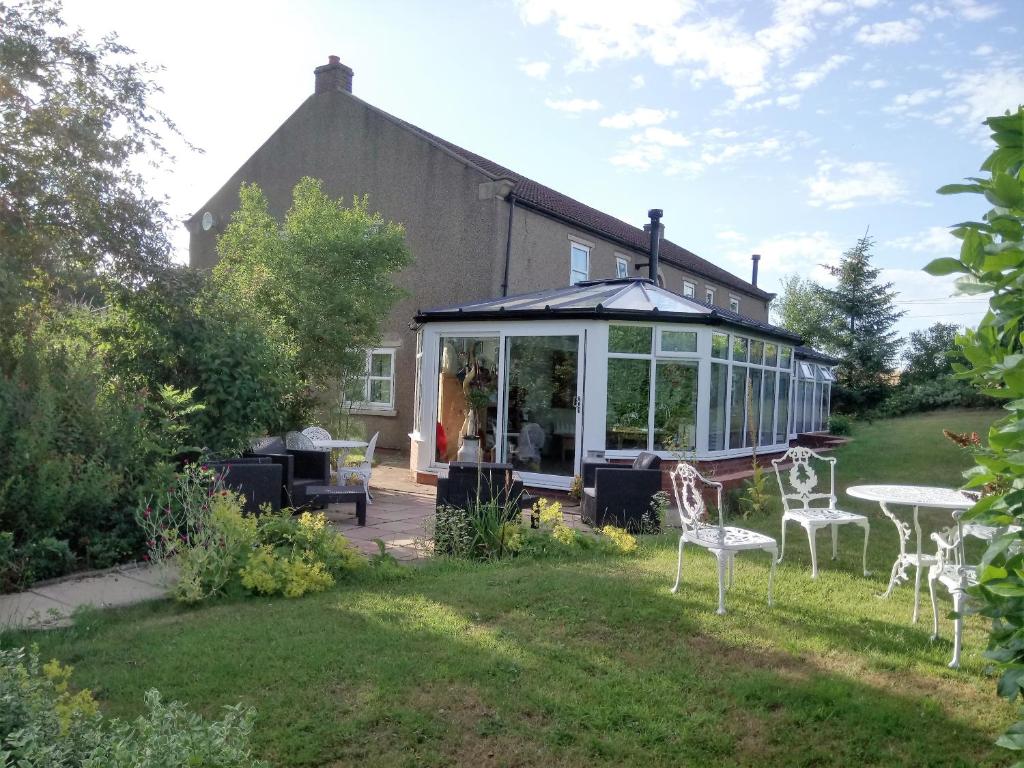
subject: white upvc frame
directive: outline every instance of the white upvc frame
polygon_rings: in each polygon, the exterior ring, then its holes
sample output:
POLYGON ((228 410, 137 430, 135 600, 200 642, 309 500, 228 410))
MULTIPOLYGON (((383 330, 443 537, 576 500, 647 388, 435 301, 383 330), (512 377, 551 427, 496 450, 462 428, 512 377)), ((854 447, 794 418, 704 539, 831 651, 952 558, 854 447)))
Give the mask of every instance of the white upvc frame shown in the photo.
POLYGON ((692 281, 688 280, 684 280, 682 294, 684 298, 695 298, 696 293, 696 284, 692 281))
POLYGON ((740 313, 740 299, 737 295, 730 294, 729 299, 729 309, 734 312, 740 313))
POLYGON ((570 240, 570 258, 569 285, 573 285, 590 279, 590 264, 591 246, 582 242, 574 240, 570 240), (577 270, 575 263, 575 259, 577 252, 582 253, 585 260, 585 270, 577 270), (579 272, 583 273, 582 279, 576 278, 579 272))
MULTIPOLYGON (((524 320, 506 321, 482 320, 425 324, 422 329, 419 376, 423 377, 420 389, 420 424, 413 425, 422 440, 418 469, 435 472, 447 465, 436 462, 437 375, 440 340, 444 337, 492 338, 498 340, 498 423, 495 430, 495 442, 500 451, 504 444, 505 382, 505 362, 508 337, 579 335, 578 395, 582 398, 582 413, 577 412, 576 466, 591 451, 601 451, 610 458, 633 458, 640 450, 610 450, 605 446, 608 375, 608 332, 611 325, 636 325, 652 328, 652 350, 650 354, 632 356, 651 361, 648 419, 648 439, 653 440, 653 409, 650 404, 656 379, 657 360, 693 361, 697 367, 697 394, 695 450, 687 459, 708 460, 752 455, 752 447, 709 450, 711 363, 715 362, 727 364, 725 431, 730 432, 733 338, 737 336, 790 347, 789 419, 793 418, 796 383, 793 368, 795 357, 792 344, 726 327, 638 321, 566 320, 524 320), (663 331, 685 331, 696 333, 697 347, 695 352, 659 352, 663 331), (711 359, 712 336, 715 332, 727 334, 727 358, 711 359)), ((567 489, 572 478, 563 476, 529 475, 531 486, 567 489)), ((787 442, 761 446, 757 449, 763 453, 779 452, 789 447, 787 442)), ((772 430, 772 441, 776 432, 778 415, 778 384, 776 380, 772 430)), ((680 458, 675 454, 661 450, 658 454, 664 459, 680 458)), ((767 369, 777 373, 788 370, 776 367, 767 369)), ((631 355, 611 353, 611 357, 627 357, 631 355)))
POLYGON ((631 261, 629 257, 620 253, 615 253, 616 273, 616 278, 629 278, 629 269, 631 261))
POLYGON ((366 367, 364 375, 362 376, 363 398, 357 401, 345 401, 344 404, 359 411, 372 411, 393 412, 395 407, 396 347, 379 347, 366 350, 366 367), (374 355, 384 355, 390 358, 390 374, 386 376, 372 375, 372 359, 374 355), (388 381, 389 398, 387 401, 374 401, 370 399, 373 381, 388 381))
POLYGON ((714 304, 715 297, 716 293, 716 288, 712 286, 705 286, 705 299, 708 304, 714 304))

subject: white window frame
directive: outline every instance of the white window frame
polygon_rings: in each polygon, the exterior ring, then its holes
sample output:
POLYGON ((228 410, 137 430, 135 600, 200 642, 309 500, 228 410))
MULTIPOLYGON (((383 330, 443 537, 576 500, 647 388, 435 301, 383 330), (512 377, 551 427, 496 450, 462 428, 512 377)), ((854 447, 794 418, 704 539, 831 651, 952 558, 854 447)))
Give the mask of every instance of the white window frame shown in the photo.
POLYGON ((591 250, 590 246, 584 244, 576 241, 570 241, 570 260, 569 285, 575 285, 590 279, 590 256, 591 250), (586 263, 586 268, 581 279, 577 279, 576 275, 580 272, 574 266, 574 256, 577 249, 585 255, 586 263))
POLYGON ((364 410, 393 411, 395 406, 396 347, 378 347, 367 351, 365 361, 365 372, 362 377, 363 383, 363 398, 359 401, 346 401, 345 405, 364 410), (372 381, 389 381, 390 398, 387 402, 370 400, 371 385, 372 381), (390 376, 371 375, 373 355, 387 355, 390 359, 390 376))
POLYGON ((683 280, 683 296, 686 298, 695 298, 696 285, 693 281, 683 280))
POLYGON ((616 265, 616 277, 620 279, 629 277, 629 271, 630 261, 628 257, 617 253, 615 257, 616 265))
POLYGON ((740 300, 737 296, 730 294, 729 299, 729 308, 731 312, 740 313, 740 300))
POLYGON ((714 304, 716 289, 707 285, 705 299, 707 304, 714 304))

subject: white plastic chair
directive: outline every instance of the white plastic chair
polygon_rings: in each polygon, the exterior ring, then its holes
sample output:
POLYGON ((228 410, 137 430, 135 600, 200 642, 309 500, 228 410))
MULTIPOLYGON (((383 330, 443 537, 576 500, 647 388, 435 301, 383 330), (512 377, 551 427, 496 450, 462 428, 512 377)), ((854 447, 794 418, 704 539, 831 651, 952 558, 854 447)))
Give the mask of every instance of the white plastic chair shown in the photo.
POLYGON ((725 526, 722 503, 722 484, 705 479, 689 464, 680 462, 670 474, 683 531, 680 536, 678 552, 677 577, 671 593, 676 593, 680 585, 685 544, 689 542, 706 549, 716 556, 718 567, 719 601, 717 612, 720 616, 725 614, 726 566, 729 572, 728 583, 731 588, 733 579, 735 554, 749 550, 763 550, 771 555, 771 566, 768 584, 768 606, 772 606, 772 588, 778 550, 777 543, 773 538, 747 529, 725 526), (702 492, 705 487, 715 488, 718 518, 718 525, 707 523, 708 513, 702 492))
POLYGON ((373 499, 369 491, 369 484, 371 476, 373 456, 379 435, 379 431, 373 435, 368 444, 363 461, 360 464, 352 466, 343 466, 345 456, 340 457, 337 468, 338 478, 339 483, 349 476, 354 475, 358 476, 364 487, 367 499, 367 503, 372 503, 373 499))
POLYGON ((796 446, 789 449, 783 456, 772 461, 784 508, 782 522, 780 563, 785 552, 787 522, 798 522, 807 532, 812 562, 812 579, 818 578, 818 566, 816 546, 816 534, 819 529, 829 527, 832 535, 832 560, 837 558, 838 532, 839 526, 849 524, 860 526, 864 532, 862 567, 865 577, 870 575, 866 562, 870 525, 867 516, 836 509, 837 498, 835 492, 835 469, 837 461, 834 457, 824 457, 807 447, 796 446), (829 465, 828 492, 818 491, 819 479, 812 463, 812 458, 829 465), (785 473, 788 479, 789 493, 783 480, 783 470, 780 466, 788 462, 793 462, 785 473))

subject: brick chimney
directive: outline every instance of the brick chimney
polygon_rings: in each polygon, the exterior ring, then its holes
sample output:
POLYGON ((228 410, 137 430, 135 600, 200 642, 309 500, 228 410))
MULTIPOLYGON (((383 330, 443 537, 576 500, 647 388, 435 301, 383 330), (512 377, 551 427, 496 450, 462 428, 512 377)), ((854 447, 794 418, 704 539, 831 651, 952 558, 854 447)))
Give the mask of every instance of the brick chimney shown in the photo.
POLYGON ((353 70, 340 62, 340 58, 335 55, 330 55, 328 64, 316 67, 314 71, 315 77, 315 94, 338 91, 352 92, 353 70))

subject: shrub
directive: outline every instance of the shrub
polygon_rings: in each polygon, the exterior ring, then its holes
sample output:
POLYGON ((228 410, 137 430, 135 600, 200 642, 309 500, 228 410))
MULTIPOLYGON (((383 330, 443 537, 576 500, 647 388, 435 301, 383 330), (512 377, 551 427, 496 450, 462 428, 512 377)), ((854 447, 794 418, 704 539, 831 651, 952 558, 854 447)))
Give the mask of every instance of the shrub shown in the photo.
POLYGON ((870 415, 885 418, 949 408, 992 407, 996 405, 996 400, 975 390, 967 383, 951 376, 941 376, 930 381, 898 387, 870 415))
POLYGON ((852 421, 848 416, 841 414, 831 414, 828 421, 828 431, 834 435, 849 435, 852 431, 852 421))
POLYGON ((464 508, 441 506, 435 514, 433 537, 434 553, 478 560, 500 559, 515 554, 522 547, 521 516, 518 498, 502 502, 498 500, 484 500, 478 499, 464 508))
POLYGON ((625 530, 611 525, 607 525, 599 530, 615 550, 621 553, 631 553, 635 551, 637 547, 637 538, 625 530))
POLYGON ((249 744, 255 712, 240 705, 228 708, 222 721, 207 722, 178 703, 163 704, 158 692, 152 689, 145 694, 147 713, 132 722, 103 719, 89 690, 72 692, 70 685, 71 669, 54 661, 42 665, 35 650, 0 650, 0 718, 0 766, 32 768, 149 768, 155 764, 169 768, 265 768, 266 764, 253 758, 249 744))
POLYGON ((752 515, 767 514, 771 509, 771 498, 769 478, 768 474, 755 459, 752 464, 752 475, 746 482, 739 498, 739 507, 742 517, 746 518, 752 515))

